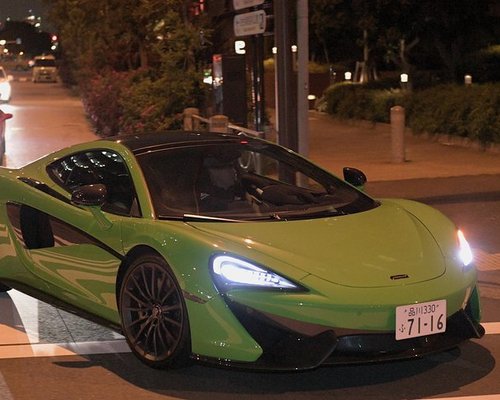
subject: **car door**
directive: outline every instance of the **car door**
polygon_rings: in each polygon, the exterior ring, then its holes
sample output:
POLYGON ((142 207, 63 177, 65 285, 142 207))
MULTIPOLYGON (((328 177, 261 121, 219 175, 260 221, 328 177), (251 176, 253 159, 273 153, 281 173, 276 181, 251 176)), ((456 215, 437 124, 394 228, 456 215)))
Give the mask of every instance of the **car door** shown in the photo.
POLYGON ((114 151, 97 149, 78 153, 56 161, 48 166, 47 171, 52 180, 69 194, 85 185, 104 184, 108 190, 105 204, 101 207, 91 207, 77 206, 69 201, 69 196, 64 196, 40 182, 29 182, 29 178, 22 178, 36 190, 27 191, 22 203, 12 203, 8 205, 8 211, 11 222, 26 253, 27 267, 49 287, 52 295, 103 317, 109 317, 109 313, 116 310, 115 289, 116 274, 122 259, 121 228, 122 220, 140 216, 133 184, 123 158, 114 151))

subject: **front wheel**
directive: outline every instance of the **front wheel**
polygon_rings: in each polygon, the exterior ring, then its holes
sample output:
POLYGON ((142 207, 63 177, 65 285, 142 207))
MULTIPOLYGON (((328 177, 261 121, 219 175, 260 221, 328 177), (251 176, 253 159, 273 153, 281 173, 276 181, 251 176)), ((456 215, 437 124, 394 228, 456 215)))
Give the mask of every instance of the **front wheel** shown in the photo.
POLYGON ((128 267, 122 281, 119 298, 119 309, 123 332, 132 351, 142 362, 154 368, 160 368, 177 367, 186 365, 190 355, 190 339, 187 312, 182 292, 173 273, 163 258, 152 254, 139 257, 128 267))
POLYGON ((0 284, 0 293, 6 292, 10 290, 12 289, 8 286, 1 283, 0 284))

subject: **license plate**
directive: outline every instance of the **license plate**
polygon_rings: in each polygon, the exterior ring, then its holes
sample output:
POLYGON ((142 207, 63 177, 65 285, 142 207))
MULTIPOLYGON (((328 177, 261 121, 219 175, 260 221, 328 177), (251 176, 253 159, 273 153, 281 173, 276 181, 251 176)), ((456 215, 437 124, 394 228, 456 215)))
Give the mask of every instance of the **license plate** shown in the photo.
POLYGON ((396 307, 396 320, 395 339, 400 340, 417 337, 430 335, 440 333, 446 331, 446 300, 438 300, 436 301, 400 306, 396 307))

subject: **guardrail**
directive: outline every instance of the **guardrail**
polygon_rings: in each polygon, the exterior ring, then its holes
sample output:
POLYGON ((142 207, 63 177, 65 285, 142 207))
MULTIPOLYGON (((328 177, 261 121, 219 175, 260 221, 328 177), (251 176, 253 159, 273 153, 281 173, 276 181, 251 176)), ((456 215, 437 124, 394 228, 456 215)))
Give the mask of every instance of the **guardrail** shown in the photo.
POLYGON ((203 123, 208 131, 222 133, 231 133, 242 134, 262 138, 264 137, 264 132, 261 131, 257 131, 230 123, 228 117, 224 115, 215 115, 208 118, 201 117, 199 114, 199 109, 195 108, 185 108, 183 115, 183 129, 187 131, 200 131, 203 123))

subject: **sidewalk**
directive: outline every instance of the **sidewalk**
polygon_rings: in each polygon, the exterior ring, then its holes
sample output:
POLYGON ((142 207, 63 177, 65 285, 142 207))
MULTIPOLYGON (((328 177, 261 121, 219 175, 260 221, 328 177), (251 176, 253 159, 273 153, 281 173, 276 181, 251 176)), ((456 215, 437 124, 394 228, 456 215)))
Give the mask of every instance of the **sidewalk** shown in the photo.
POLYGON ((488 152, 472 147, 463 147, 446 143, 441 143, 434 139, 421 136, 416 136, 407 131, 405 135, 406 163, 392 163, 391 130, 389 124, 371 124, 367 122, 358 122, 337 120, 326 114, 313 111, 309 111, 309 157, 318 164, 336 174, 342 176, 342 167, 347 166, 358 168, 364 171, 370 181, 380 181, 438 177, 452 177, 456 176, 500 174, 500 153, 488 152))

